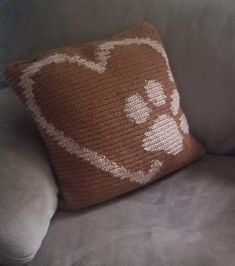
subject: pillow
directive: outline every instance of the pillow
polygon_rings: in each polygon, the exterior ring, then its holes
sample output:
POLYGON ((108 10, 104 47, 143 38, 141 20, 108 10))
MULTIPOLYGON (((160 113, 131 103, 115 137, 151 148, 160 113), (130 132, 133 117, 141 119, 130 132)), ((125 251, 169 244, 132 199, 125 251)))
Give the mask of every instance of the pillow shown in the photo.
POLYGON ((145 23, 132 31, 119 34, 109 40, 93 42, 74 47, 63 48, 39 55, 30 60, 7 65, 6 70, 6 78, 31 112, 48 147, 58 179, 61 195, 60 207, 65 210, 75 210, 99 203, 136 189, 179 169, 202 156, 204 152, 202 146, 190 135, 187 120, 179 105, 179 95, 169 65, 166 53, 161 42, 159 35, 155 28, 145 23))
POLYGON ((51 219, 57 208, 57 194, 58 190, 53 177, 46 150, 41 140, 38 135, 35 125, 30 116, 29 113, 10 88, 5 88, 0 91, 0 192, 0 265, 22 265, 32 260, 41 245, 43 239, 47 232, 51 219))

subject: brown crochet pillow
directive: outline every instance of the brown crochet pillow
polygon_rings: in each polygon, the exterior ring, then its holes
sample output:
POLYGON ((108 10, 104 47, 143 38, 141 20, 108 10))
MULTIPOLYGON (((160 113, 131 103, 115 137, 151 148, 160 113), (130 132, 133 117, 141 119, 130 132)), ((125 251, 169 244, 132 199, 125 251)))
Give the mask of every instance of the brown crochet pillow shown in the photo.
POLYGON ((68 210, 75 210, 102 202, 143 186, 183 167, 202 156, 204 151, 201 145, 190 135, 186 118, 180 107, 179 96, 169 65, 167 57, 158 33, 154 27, 145 23, 132 31, 119 34, 109 40, 93 42, 75 47, 69 47, 55 50, 37 56, 31 60, 7 65, 6 70, 6 78, 31 112, 46 143, 56 172, 61 193, 61 208, 68 210))

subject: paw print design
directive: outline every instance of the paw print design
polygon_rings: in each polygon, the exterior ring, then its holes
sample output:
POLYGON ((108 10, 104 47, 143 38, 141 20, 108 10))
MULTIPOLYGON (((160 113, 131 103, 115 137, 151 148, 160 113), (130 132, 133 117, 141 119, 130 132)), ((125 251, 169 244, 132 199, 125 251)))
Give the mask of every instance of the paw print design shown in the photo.
MULTIPOLYGON (((162 151, 175 156, 180 153, 183 149, 183 142, 184 134, 189 134, 189 129, 188 125, 187 120, 184 114, 179 118, 179 126, 176 121, 176 115, 178 114, 180 102, 178 91, 174 89, 171 95, 170 110, 166 108, 166 113, 159 116, 154 120, 152 124, 145 133, 143 140, 142 146, 145 151, 149 151, 153 152, 162 151)), ((148 119, 152 111, 151 105, 158 107, 165 105, 167 96, 165 95, 163 87, 159 81, 153 80, 147 80, 144 87, 145 92, 147 96, 148 101, 145 101, 139 93, 137 93, 126 98, 125 111, 126 115, 132 123, 140 124, 145 123, 148 119)))

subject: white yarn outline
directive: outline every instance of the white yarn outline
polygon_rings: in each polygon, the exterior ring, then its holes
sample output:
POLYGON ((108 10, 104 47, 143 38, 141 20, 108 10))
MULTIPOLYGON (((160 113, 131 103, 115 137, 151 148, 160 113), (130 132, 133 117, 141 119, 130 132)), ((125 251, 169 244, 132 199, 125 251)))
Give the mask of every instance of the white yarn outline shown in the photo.
POLYGON ((174 81, 169 65, 168 59, 165 51, 161 44, 156 40, 152 40, 149 38, 128 38, 123 40, 113 41, 108 41, 101 44, 99 46, 96 53, 97 57, 97 62, 86 60, 78 56, 70 56, 64 53, 52 55, 39 61, 34 62, 30 66, 23 70, 20 79, 19 86, 21 86, 23 90, 23 94, 25 98, 25 103, 28 108, 33 114, 34 118, 38 125, 44 129, 48 135, 52 138, 62 147, 68 152, 88 162, 92 165, 110 174, 115 177, 122 179, 127 179, 131 182, 134 182, 142 184, 148 183, 160 169, 162 162, 157 160, 152 162, 149 172, 145 173, 141 170, 135 172, 131 172, 123 166, 119 165, 115 162, 110 160, 103 155, 98 154, 98 153, 78 144, 78 143, 71 138, 65 136, 63 131, 54 127, 52 123, 49 123, 42 113, 35 99, 33 90, 34 90, 33 86, 35 82, 33 79, 34 75, 44 67, 52 63, 58 64, 63 62, 74 63, 99 73, 105 73, 107 62, 111 55, 111 51, 117 46, 132 45, 132 44, 141 45, 147 45, 162 55, 166 62, 168 75, 170 82, 174 81))

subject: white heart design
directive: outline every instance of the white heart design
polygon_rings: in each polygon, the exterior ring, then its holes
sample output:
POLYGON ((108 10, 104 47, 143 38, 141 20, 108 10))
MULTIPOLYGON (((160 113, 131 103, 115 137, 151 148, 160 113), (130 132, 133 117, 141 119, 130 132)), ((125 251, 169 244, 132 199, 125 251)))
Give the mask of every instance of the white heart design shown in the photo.
POLYGON ((157 160, 153 162, 148 172, 146 173, 141 170, 136 172, 132 172, 120 165, 110 160, 103 155, 98 154, 98 153, 80 145, 72 139, 64 135, 64 132, 54 127, 53 124, 49 123, 42 113, 35 99, 33 90, 34 82, 33 78, 36 73, 49 64, 53 63, 57 64, 65 62, 82 66, 98 73, 104 73, 106 70, 106 66, 112 50, 117 46, 122 46, 135 44, 138 45, 147 45, 162 55, 165 60, 168 70, 168 76, 170 81, 173 82, 173 77, 169 65, 167 56, 163 47, 158 41, 147 38, 129 38, 118 41, 110 41, 100 44, 97 51, 97 62, 86 60, 78 56, 70 56, 66 54, 55 54, 39 61, 33 63, 28 67, 22 71, 19 84, 23 89, 23 94, 25 98, 25 102, 28 108, 33 114, 34 118, 38 125, 44 129, 49 136, 53 138, 56 142, 68 152, 88 162, 92 165, 110 174, 115 177, 122 179, 129 179, 129 181, 143 184, 149 182, 159 170, 162 163, 157 160))

